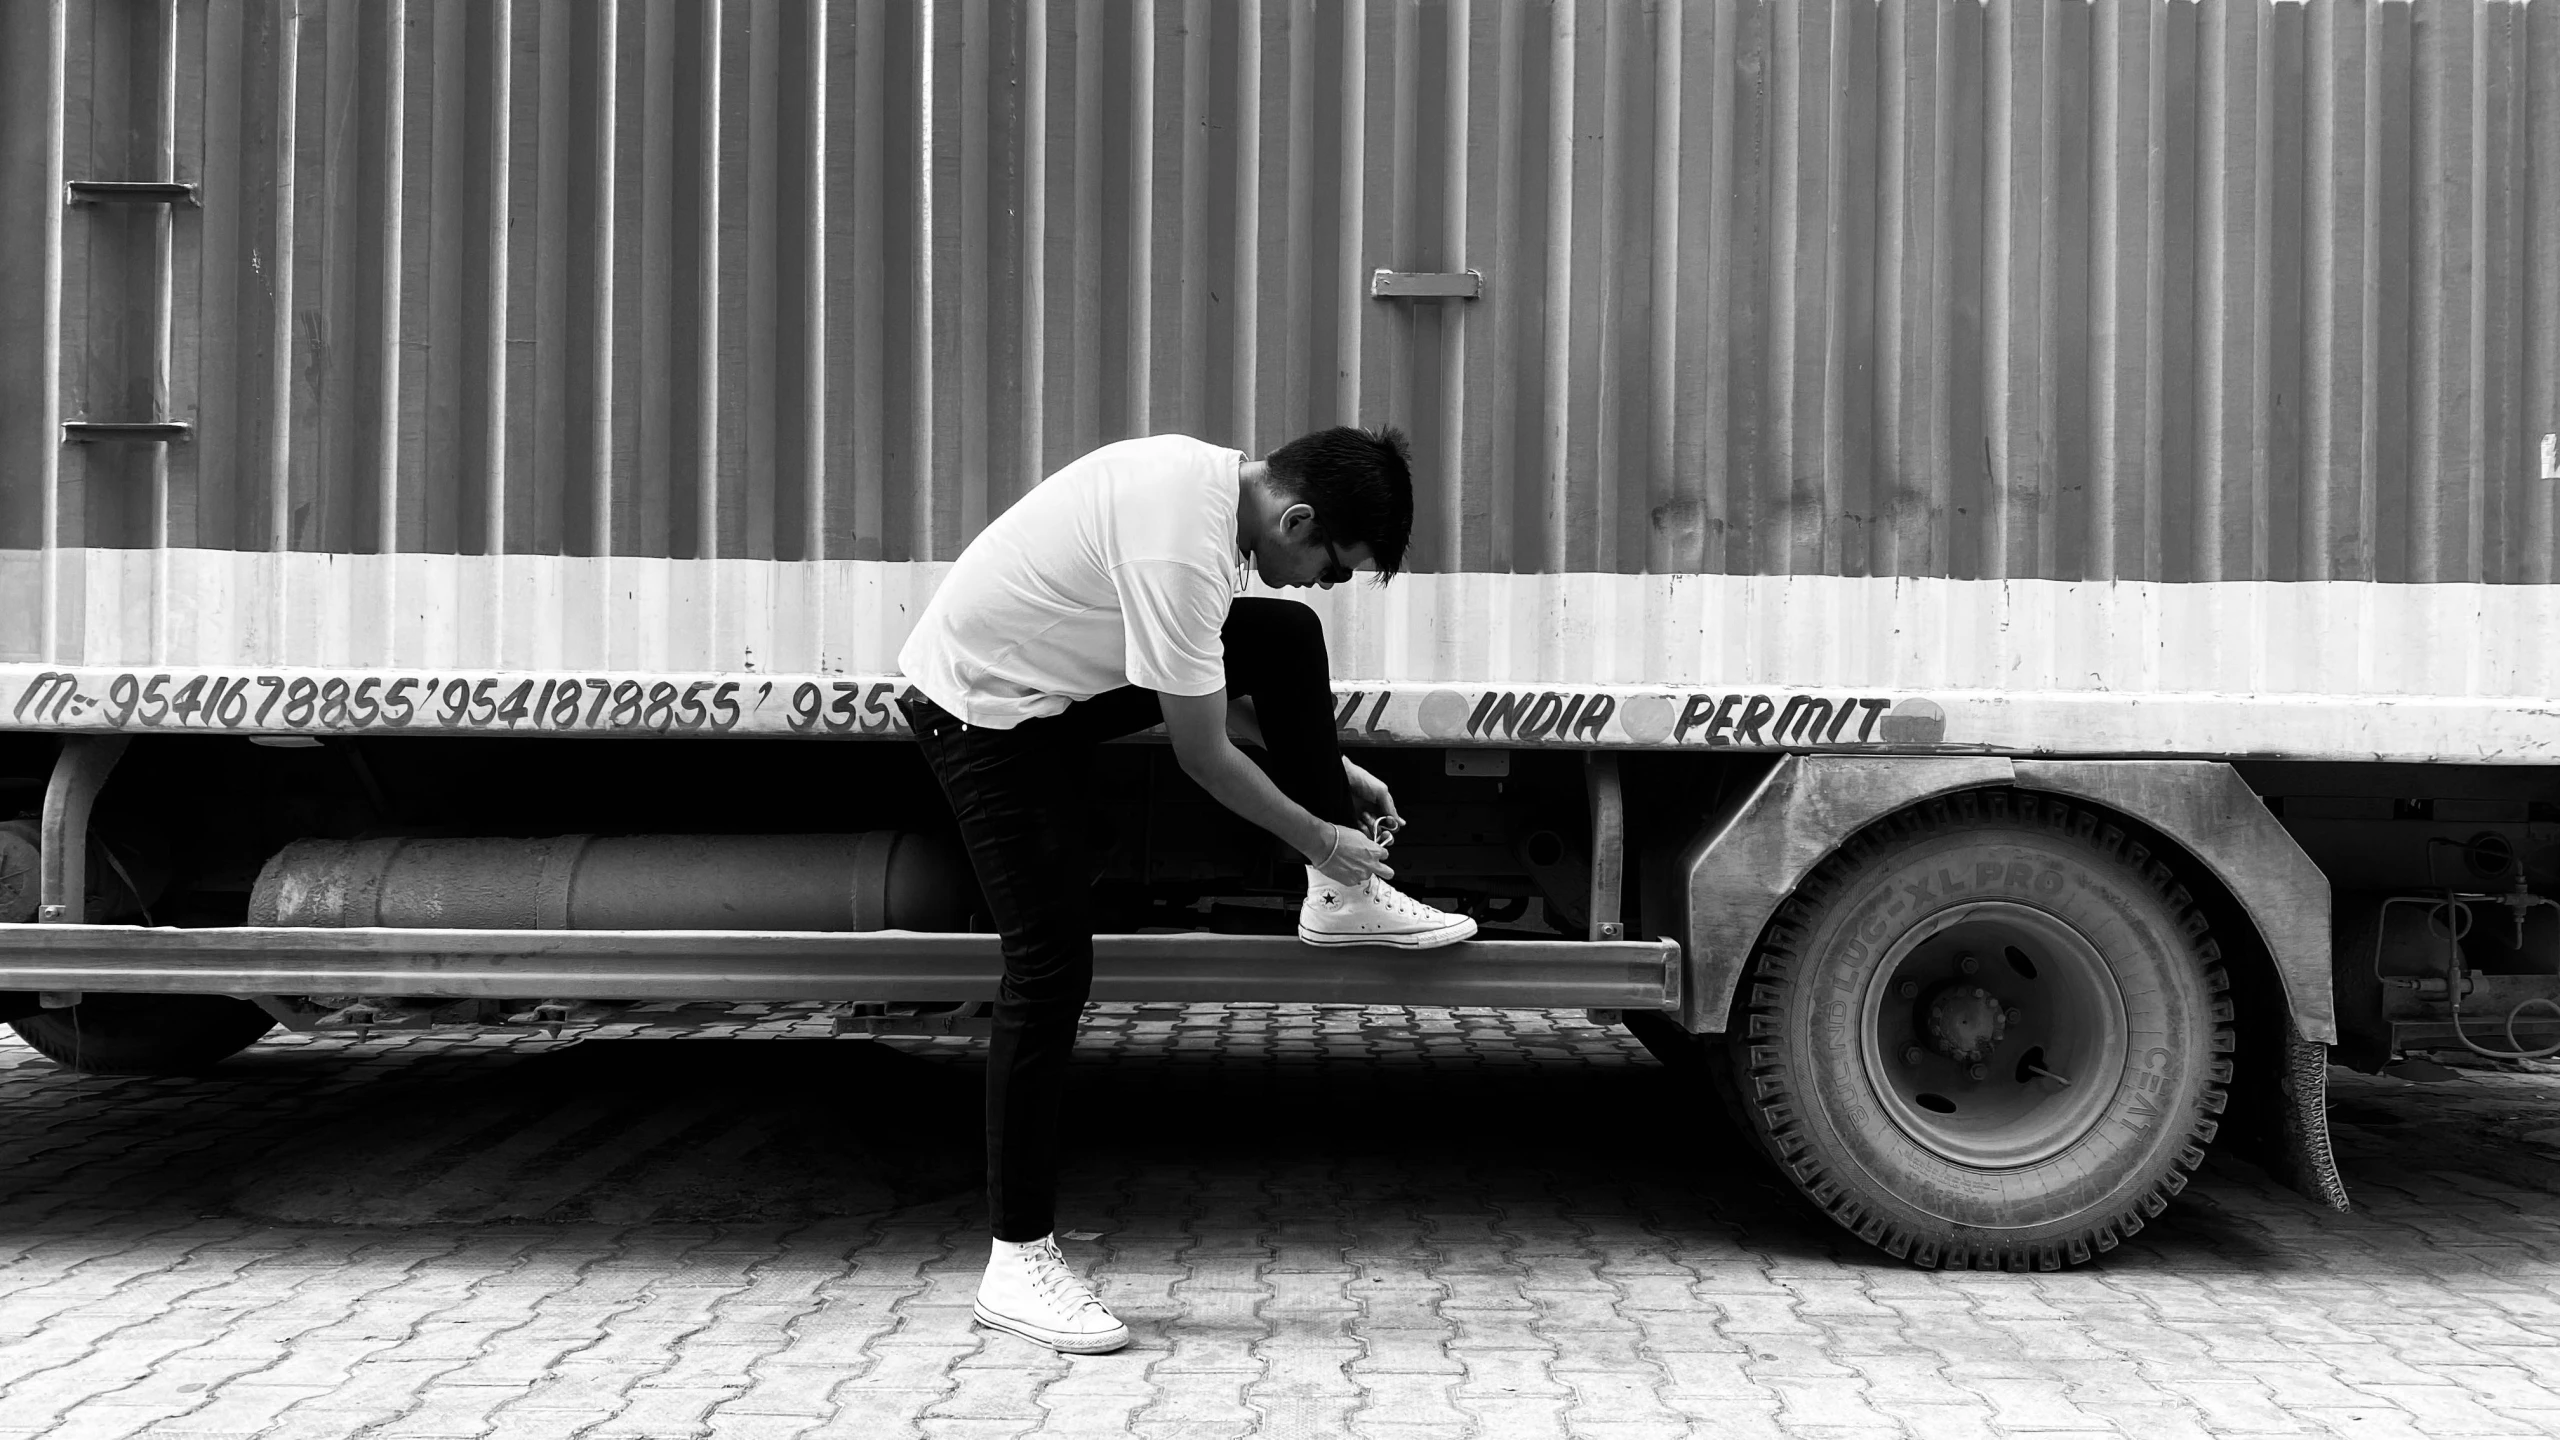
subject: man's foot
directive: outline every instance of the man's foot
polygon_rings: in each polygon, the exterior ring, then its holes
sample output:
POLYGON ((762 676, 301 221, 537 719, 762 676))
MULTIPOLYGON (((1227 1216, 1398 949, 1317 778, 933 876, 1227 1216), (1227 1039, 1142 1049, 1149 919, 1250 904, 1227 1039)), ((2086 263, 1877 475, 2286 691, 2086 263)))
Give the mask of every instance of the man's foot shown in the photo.
POLYGON ((1131 1332, 1104 1307, 1087 1284, 1066 1265, 1051 1236, 1021 1244, 996 1239, 974 1308, 977 1321, 1068 1354, 1098 1354, 1116 1351, 1130 1343, 1131 1332))
POLYGON ((1410 949, 1434 948, 1474 937, 1478 926, 1473 918, 1440 910, 1408 897, 1384 880, 1372 877, 1358 886, 1344 886, 1310 867, 1308 871, 1310 887, 1299 916, 1298 935, 1302 942, 1315 945, 1378 944, 1410 949))

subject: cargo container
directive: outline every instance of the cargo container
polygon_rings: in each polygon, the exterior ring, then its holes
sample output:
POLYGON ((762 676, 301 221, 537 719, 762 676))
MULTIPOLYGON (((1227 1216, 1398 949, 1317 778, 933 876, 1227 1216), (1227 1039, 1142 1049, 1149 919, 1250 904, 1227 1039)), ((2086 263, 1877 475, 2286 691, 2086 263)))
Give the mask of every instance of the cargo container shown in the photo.
POLYGON ((1111 438, 1180 430, 1257 452, 1337 420, 1409 428, 1422 492, 1411 574, 1321 595, 1344 734, 1408 810, 1399 880, 1481 920, 1481 939, 1425 954, 1307 949, 1287 932, 1295 865, 1136 740, 1096 764, 1099 998, 1588 1007, 1706 1082, 1665 1096, 1665 1143, 1715 1143, 1718 1106, 1816 1205, 1883 1251, 1926 1265, 2051 1268, 2089 1258, 2156 1217, 2218 1143, 2343 1206, 2323 1122, 2327 1064, 2376 1068, 2412 1051, 2560 1052, 2560 595, 2554 584, 2560 359, 2560 11, 2514 3, 1577 0, 620 1, 50 0, 0 12, 0 1013, 46 1055, 93 1070, 199 1067, 271 1031, 667 1023, 752 1004, 825 1010, 849 1033, 968 1029, 998 972, 939 800, 900 727, 894 657, 914 613, 968 538, 1051 468, 1111 438))

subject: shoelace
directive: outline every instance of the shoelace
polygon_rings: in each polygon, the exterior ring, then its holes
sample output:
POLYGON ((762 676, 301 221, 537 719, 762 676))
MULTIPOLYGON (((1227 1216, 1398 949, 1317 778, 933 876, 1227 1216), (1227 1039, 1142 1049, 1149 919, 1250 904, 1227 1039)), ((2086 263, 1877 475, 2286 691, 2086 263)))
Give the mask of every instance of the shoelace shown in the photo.
POLYGON ((1408 896, 1388 883, 1373 876, 1369 881, 1372 897, 1380 906, 1401 915, 1412 918, 1425 918, 1435 913, 1434 909, 1408 896))
POLYGON ((1100 1309, 1104 1308, 1090 1287, 1067 1266, 1052 1240, 1039 1247, 1032 1257, 1031 1282, 1043 1299, 1064 1314, 1075 1314, 1087 1308, 1100 1309))

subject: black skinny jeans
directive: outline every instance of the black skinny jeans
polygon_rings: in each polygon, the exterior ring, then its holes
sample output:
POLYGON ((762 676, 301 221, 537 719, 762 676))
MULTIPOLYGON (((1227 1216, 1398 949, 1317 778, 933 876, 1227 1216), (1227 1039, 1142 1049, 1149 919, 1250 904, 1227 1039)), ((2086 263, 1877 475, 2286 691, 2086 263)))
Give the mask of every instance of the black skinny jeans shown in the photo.
MULTIPOLYGON (((913 691, 901 703, 953 810, 1002 945, 1005 971, 994 1013, 985 1089, 990 1220, 997 1239, 1033 1241, 1054 1231, 1059 1121, 1067 1068, 1092 976, 1091 866, 1086 850, 1085 783, 1094 745, 1162 722, 1159 694, 1129 686, 1075 704, 1060 715, 1027 721, 1009 730, 967 726, 913 691)), ((1340 825, 1355 821, 1338 742, 1321 621, 1307 605, 1268 597, 1236 598, 1222 631, 1228 695, 1252 698, 1269 755, 1264 767, 1282 792, 1317 816, 1340 825)))

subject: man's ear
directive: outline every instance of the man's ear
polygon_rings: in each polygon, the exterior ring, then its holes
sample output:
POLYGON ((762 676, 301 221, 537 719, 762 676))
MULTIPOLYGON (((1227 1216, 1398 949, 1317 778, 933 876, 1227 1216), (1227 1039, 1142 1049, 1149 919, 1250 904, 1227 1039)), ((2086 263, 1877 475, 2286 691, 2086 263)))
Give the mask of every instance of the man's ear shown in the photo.
POLYGON ((1303 502, 1290 504, 1282 513, 1279 527, 1283 536, 1293 541, 1303 540, 1306 532, 1313 528, 1315 516, 1312 506, 1303 502))

